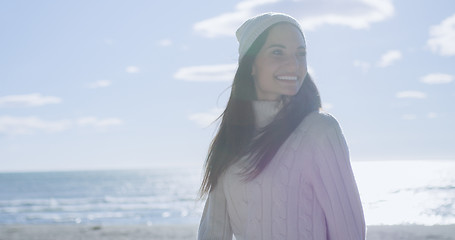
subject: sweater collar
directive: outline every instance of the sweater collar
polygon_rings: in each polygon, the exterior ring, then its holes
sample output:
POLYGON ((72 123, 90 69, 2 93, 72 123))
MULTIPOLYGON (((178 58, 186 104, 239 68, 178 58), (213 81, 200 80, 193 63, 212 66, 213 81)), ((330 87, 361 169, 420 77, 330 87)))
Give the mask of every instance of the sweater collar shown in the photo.
POLYGON ((282 105, 280 101, 253 101, 252 104, 255 115, 255 125, 257 129, 263 128, 272 122, 277 114, 281 109, 282 105))

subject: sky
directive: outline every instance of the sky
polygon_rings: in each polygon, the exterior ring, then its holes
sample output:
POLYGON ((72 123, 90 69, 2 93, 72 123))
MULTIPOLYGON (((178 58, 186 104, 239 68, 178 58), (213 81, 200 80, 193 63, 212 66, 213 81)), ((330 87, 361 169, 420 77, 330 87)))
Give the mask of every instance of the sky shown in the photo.
POLYGON ((322 97, 324 110, 335 116, 341 125, 349 146, 352 161, 392 160, 455 160, 455 19, 455 0, 313 0, 141 1, 50 1, 0 1, 0 172, 17 171, 87 170, 104 169, 134 169, 173 165, 186 166, 203 164, 209 144, 216 132, 216 119, 227 103, 238 56, 235 30, 249 17, 268 11, 283 12, 294 16, 302 24, 307 44, 308 66, 322 97))

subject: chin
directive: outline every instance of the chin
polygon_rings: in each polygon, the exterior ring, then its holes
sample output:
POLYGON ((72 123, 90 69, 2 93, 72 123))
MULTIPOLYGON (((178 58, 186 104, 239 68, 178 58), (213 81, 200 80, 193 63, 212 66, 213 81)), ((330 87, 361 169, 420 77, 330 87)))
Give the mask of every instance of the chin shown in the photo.
POLYGON ((296 95, 298 92, 298 90, 294 90, 292 91, 288 91, 282 94, 283 96, 287 96, 291 97, 296 95))

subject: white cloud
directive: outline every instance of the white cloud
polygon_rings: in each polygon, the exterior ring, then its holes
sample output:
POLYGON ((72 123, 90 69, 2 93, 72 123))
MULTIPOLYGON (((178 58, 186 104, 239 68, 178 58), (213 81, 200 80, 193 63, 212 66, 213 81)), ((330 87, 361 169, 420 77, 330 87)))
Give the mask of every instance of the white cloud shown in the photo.
POLYGON ((408 98, 423 99, 427 97, 426 93, 425 93, 418 91, 414 91, 411 90, 407 91, 402 91, 397 93, 396 96, 398 98, 408 98))
POLYGON ((34 94, 16 95, 12 95, 1 97, 0 98, 0 107, 32 107, 41 106, 49 104, 56 104, 61 102, 62 100, 60 98, 52 96, 42 96, 41 94, 37 93, 32 93, 34 94))
POLYGON ((223 13, 215 17, 198 22, 193 27, 195 31, 207 37, 228 36, 233 36, 237 28, 248 18, 264 12, 282 12, 290 14, 300 21, 304 30, 312 30, 325 24, 347 26, 356 29, 364 29, 369 27, 372 23, 383 21, 394 15, 394 7, 391 0, 346 0, 342 1, 336 0, 321 0, 317 1, 307 0, 244 0, 236 5, 235 11, 223 13))
POLYGON ((329 103, 322 103, 322 109, 325 110, 329 110, 333 109, 333 104, 329 103))
POLYGON ((309 73, 313 78, 314 81, 314 77, 316 76, 316 73, 313 67, 308 65, 307 68, 308 75, 309 73))
POLYGON ((430 37, 427 44, 433 52, 443 56, 455 56, 455 14, 443 20, 439 25, 432 26, 430 29, 430 37))
POLYGON ((357 67, 361 69, 363 71, 361 72, 367 73, 370 68, 370 63, 364 61, 356 60, 353 63, 354 67, 357 67))
POLYGON ((89 126, 97 128, 103 128, 120 125, 124 123, 123 122, 121 119, 115 118, 111 118, 99 119, 95 117, 82 117, 84 118, 80 118, 77 120, 77 124, 80 126, 89 126))
POLYGON ((12 135, 31 134, 37 131, 52 132, 57 132, 62 131, 68 129, 71 125, 71 121, 67 120, 53 121, 48 121, 40 119, 36 117, 18 117, 4 116, 0 116, 0 133, 12 135))
POLYGON ((427 115, 427 118, 432 119, 438 118, 438 114, 433 112, 429 112, 427 115))
POLYGON ((399 60, 402 58, 402 54, 400 51, 396 50, 391 50, 382 55, 381 59, 378 63, 377 65, 380 67, 386 67, 391 65, 398 60, 399 60))
POLYGON ((232 81, 234 77, 237 68, 237 64, 222 64, 218 65, 208 65, 185 67, 180 69, 172 76, 176 79, 187 81, 196 81, 200 82, 209 81, 232 81))
POLYGON ((167 47, 172 45, 173 44, 172 40, 168 39, 160 39, 162 40, 158 41, 158 45, 163 47, 167 47))
POLYGON ((98 88, 107 87, 111 85, 111 81, 109 80, 98 80, 100 81, 96 81, 88 84, 88 87, 91 88, 98 88))
POLYGON ((444 84, 452 82, 454 80, 454 76, 448 74, 436 73, 432 73, 434 74, 429 74, 424 76, 421 78, 421 82, 428 84, 444 84))
POLYGON ((136 66, 129 66, 127 67, 126 68, 126 72, 131 73, 137 73, 141 70, 136 66))
POLYGON ((400 117, 402 117, 402 119, 407 120, 413 120, 417 119, 417 116, 414 114, 404 114, 400 117))
POLYGON ((195 113, 188 116, 188 119, 194 122, 200 126, 202 127, 206 127, 213 123, 222 113, 224 109, 218 108, 214 108, 209 111, 210 112, 202 113, 195 113))
POLYGON ((75 124, 81 127, 93 127, 99 129, 105 129, 108 127, 115 126, 123 124, 123 120, 116 118, 110 118, 100 119, 93 117, 85 117, 77 119, 76 121, 67 119, 63 120, 50 121, 41 119, 37 117, 22 117, 0 116, 0 134, 14 135, 18 135, 31 134, 38 132, 45 132, 50 133, 55 132, 59 132, 71 129, 75 126, 75 124))

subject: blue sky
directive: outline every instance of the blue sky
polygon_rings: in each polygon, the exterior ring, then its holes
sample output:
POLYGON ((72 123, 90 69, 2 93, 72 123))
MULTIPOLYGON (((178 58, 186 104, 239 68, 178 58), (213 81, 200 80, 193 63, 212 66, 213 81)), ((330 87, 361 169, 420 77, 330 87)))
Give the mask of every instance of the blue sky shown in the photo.
POLYGON ((448 0, 423 1, 399 0, 317 0, 286 1, 282 0, 208 1, 1 1, 0 6, 0 166, 0 171, 11 171, 142 168, 173 164, 186 165, 202 164, 217 124, 210 124, 225 106, 237 60, 237 43, 234 37, 234 30, 247 18, 265 11, 278 11, 290 14, 301 21, 307 39, 309 68, 321 93, 325 109, 339 120, 349 144, 353 161, 435 159, 455 160, 455 106, 455 2, 448 0))

